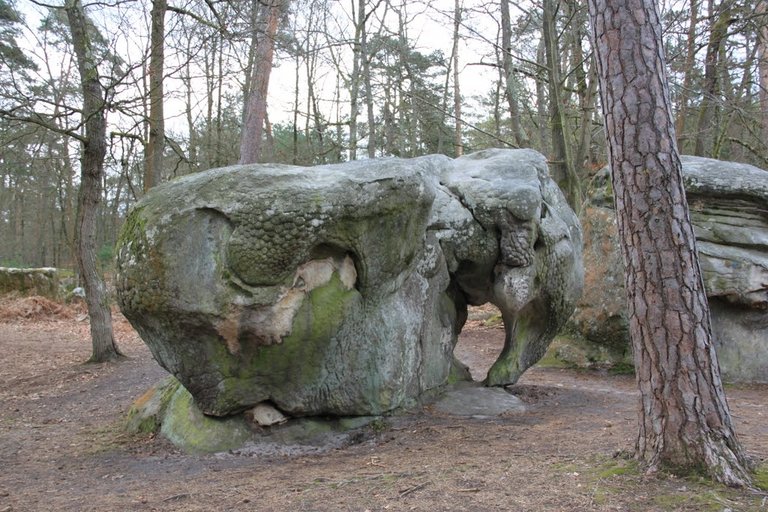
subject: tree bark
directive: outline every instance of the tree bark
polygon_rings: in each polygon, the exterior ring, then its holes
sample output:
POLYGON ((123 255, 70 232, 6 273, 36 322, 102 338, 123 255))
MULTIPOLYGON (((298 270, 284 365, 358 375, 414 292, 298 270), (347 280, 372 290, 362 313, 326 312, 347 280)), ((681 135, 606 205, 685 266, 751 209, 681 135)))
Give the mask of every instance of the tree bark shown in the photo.
POLYGON ((709 309, 697 258, 696 241, 689 217, 682 179, 682 167, 677 149, 658 14, 653 0, 588 0, 609 150, 619 233, 624 261, 630 330, 638 383, 641 395, 636 455, 652 471, 664 468, 686 471, 704 469, 715 479, 733 487, 751 485, 747 459, 737 439, 723 389, 711 332, 709 309))
POLYGON ((163 85, 164 63, 164 42, 165 14, 167 7, 167 0, 153 0, 151 12, 151 32, 149 74, 149 91, 150 109, 148 122, 149 130, 147 145, 145 151, 145 165, 144 188, 145 192, 160 183, 163 165, 163 159, 165 138, 164 125, 164 94, 163 85))
POLYGON ((257 45, 248 100, 246 106, 246 113, 242 132, 239 164, 258 163, 262 150, 262 137, 267 106, 267 96, 274 52, 274 42, 277 31, 280 12, 279 0, 272 0, 264 5, 265 13, 265 31, 259 38, 257 45))
POLYGON ((65 7, 72 38, 72 43, 77 59, 83 97, 82 117, 85 131, 82 144, 80 189, 78 194, 76 259, 85 290, 90 322, 93 352, 89 362, 103 362, 118 359, 121 355, 114 341, 110 305, 105 284, 98 270, 96 260, 96 221, 100 201, 106 151, 106 115, 105 92, 99 78, 99 72, 88 30, 88 22, 80 0, 67 0, 65 7))

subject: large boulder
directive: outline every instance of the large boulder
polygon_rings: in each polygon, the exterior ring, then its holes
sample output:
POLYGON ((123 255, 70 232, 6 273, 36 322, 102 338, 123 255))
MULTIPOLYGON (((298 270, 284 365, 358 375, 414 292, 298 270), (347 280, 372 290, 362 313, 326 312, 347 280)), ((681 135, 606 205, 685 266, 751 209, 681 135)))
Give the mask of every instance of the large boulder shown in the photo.
POLYGON ((551 340, 570 315, 582 288, 581 233, 578 220, 549 176, 544 156, 530 150, 489 150, 453 160, 439 155, 408 160, 386 159, 307 168, 279 165, 234 166, 191 175, 155 188, 134 207, 124 226, 117 246, 117 289, 120 307, 148 345, 157 361, 181 382, 203 414, 226 416, 266 403, 288 417, 376 415, 409 405, 454 379, 469 379, 468 371, 453 358, 453 348, 465 320, 467 304, 494 303, 501 309, 507 330, 506 345, 485 382, 492 386, 512 383, 543 355, 551 340))
MULTIPOLYGON (((714 337, 724 379, 733 382, 768 382, 768 172, 749 165, 689 156, 683 156, 684 181, 699 252, 699 259, 711 309, 714 337)), ((629 338, 625 302, 623 271, 607 170, 597 177, 597 186, 591 195, 592 203, 582 217, 585 234, 584 256, 586 279, 585 291, 569 324, 587 343, 575 342, 581 350, 577 351, 573 345, 558 348, 558 355, 572 363, 587 361, 611 363, 629 360, 629 338)))

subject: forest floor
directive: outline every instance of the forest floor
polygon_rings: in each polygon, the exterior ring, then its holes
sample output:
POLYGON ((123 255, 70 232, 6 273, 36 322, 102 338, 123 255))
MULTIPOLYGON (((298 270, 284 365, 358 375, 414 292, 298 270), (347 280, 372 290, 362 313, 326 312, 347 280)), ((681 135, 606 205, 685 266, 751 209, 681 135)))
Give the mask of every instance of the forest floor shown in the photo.
MULTIPOLYGON (((768 511, 768 498, 758 493, 723 488, 698 477, 646 476, 624 454, 631 450, 636 429, 637 394, 633 376, 550 368, 533 368, 510 391, 526 402, 526 411, 486 419, 448 416, 428 407, 414 414, 387 418, 385 424, 350 446, 288 456, 246 456, 227 453, 197 457, 180 453, 160 437, 127 435, 122 428, 123 417, 133 400, 166 375, 130 326, 119 314, 115 314, 116 341, 128 358, 116 364, 83 364, 90 354, 89 327, 83 310, 38 299, 0 298, 0 512, 45 510, 272 511, 486 511, 768 511)), ((768 458, 768 386, 727 386, 727 390, 738 433, 749 454, 765 468, 768 458)), ((470 320, 456 350, 480 380, 502 346, 503 330, 470 320)))

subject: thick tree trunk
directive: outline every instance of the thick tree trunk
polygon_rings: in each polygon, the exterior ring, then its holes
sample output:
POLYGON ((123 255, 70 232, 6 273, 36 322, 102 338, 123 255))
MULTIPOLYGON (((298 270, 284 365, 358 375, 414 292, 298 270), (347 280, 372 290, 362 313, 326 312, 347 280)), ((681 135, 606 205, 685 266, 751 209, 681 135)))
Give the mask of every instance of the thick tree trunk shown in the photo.
POLYGON ((81 182, 78 197, 76 258, 86 294, 93 348, 90 362, 103 362, 116 359, 121 356, 114 341, 110 305, 105 283, 99 273, 96 260, 96 225, 98 209, 101 198, 104 159, 106 154, 106 124, 104 94, 87 29, 88 23, 80 0, 67 0, 65 6, 72 37, 72 43, 77 58, 83 96, 82 116, 85 128, 81 160, 81 182))
POLYGON ((149 71, 149 88, 150 110, 148 123, 149 127, 149 134, 146 148, 145 161, 144 192, 160 183, 162 171, 165 138, 164 125, 164 94, 163 85, 164 63, 164 38, 165 14, 167 7, 167 0, 153 0, 151 12, 151 41, 149 71))
POLYGON ((258 163, 262 150, 262 138, 267 107, 267 96, 274 52, 274 40, 277 32, 280 10, 278 0, 271 0, 265 7, 265 28, 264 33, 260 35, 257 45, 250 90, 246 108, 240 148, 240 164, 258 163))
POLYGON ((636 455, 652 471, 665 467, 675 470, 706 469, 714 478, 728 485, 743 486, 751 484, 747 461, 735 434, 722 385, 711 332, 709 310, 697 257, 695 238, 690 221, 682 180, 682 168, 676 145, 658 14, 653 0, 590 0, 589 4, 609 149, 618 225, 625 264, 631 334, 638 383, 641 394, 636 455))

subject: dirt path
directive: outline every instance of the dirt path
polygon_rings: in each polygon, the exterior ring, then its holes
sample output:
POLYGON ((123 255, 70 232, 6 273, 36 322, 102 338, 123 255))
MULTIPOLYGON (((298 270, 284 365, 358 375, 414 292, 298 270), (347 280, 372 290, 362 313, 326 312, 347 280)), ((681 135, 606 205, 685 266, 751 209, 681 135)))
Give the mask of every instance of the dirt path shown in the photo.
MULTIPOLYGON (((130 359, 113 365, 81 365, 90 353, 87 323, 73 319, 48 321, 12 321, 0 325, 0 512, 35 510, 186 510, 342 511, 405 510, 638 511, 659 510, 768 511, 768 505, 762 496, 715 487, 695 479, 642 477, 626 459, 613 455, 631 448, 635 427, 636 395, 633 378, 567 370, 532 369, 512 391, 528 403, 528 412, 485 420, 451 417, 428 409, 413 416, 389 418, 386 427, 354 446, 311 455, 258 457, 232 455, 190 456, 179 453, 160 438, 127 436, 120 430, 120 420, 132 401, 165 374, 124 319, 116 322, 118 343, 130 359)), ((741 439, 751 454, 764 461, 768 456, 768 386, 729 387, 729 397, 741 439)), ((465 332, 457 352, 472 367, 474 375, 481 377, 499 349, 504 332, 473 324, 465 332)))

